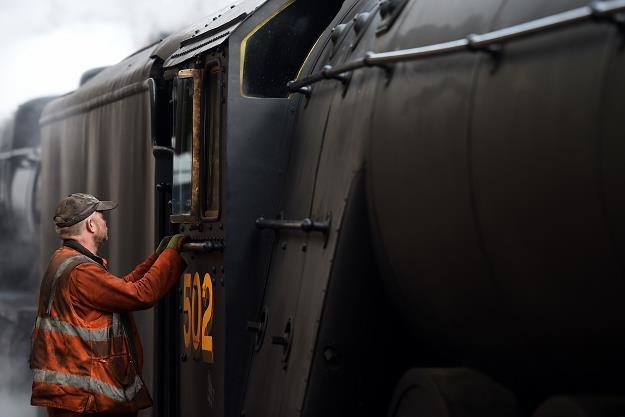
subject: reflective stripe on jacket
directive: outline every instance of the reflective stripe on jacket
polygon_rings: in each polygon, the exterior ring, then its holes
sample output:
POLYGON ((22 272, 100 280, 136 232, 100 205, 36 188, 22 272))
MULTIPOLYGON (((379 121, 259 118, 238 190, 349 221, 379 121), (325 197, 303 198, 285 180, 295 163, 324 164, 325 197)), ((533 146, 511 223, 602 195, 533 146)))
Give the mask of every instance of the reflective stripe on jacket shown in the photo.
POLYGON ((51 259, 41 285, 37 320, 33 330, 31 360, 33 372, 33 387, 31 404, 80 412, 130 412, 151 406, 151 398, 141 378, 141 347, 134 323, 128 312, 148 307, 162 297, 177 280, 184 267, 184 262, 176 250, 165 250, 158 259, 153 255, 122 279, 110 274, 103 265, 71 248, 63 247, 55 252, 51 259))

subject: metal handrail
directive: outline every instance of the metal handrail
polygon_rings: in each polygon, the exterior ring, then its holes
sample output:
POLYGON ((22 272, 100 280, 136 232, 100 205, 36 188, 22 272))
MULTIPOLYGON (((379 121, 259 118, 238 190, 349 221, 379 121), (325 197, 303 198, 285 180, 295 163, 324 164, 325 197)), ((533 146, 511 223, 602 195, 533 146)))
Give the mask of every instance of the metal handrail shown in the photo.
POLYGON ((225 250, 225 246, 223 242, 211 241, 202 241, 200 242, 193 242, 183 243, 181 250, 183 252, 205 253, 221 251, 225 250))
POLYGON ((330 224, 330 220, 329 218, 323 221, 316 221, 306 218, 301 220, 267 219, 261 217, 255 220, 256 227, 259 229, 284 230, 300 230, 308 233, 309 232, 317 231, 325 234, 329 232, 330 224))
POLYGON ((305 87, 325 79, 343 79, 346 73, 359 69, 369 67, 383 67, 389 64, 408 61, 466 51, 475 52, 479 51, 494 52, 490 49, 503 43, 586 21, 606 21, 618 24, 622 29, 625 25, 623 20, 616 20, 614 15, 625 11, 625 0, 611 0, 609 1, 596 1, 582 7, 483 34, 470 34, 464 38, 436 44, 401 50, 375 53, 370 51, 362 57, 341 65, 333 67, 329 65, 324 66, 322 70, 298 80, 290 81, 287 85, 290 92, 300 92, 309 96, 310 90, 305 87))

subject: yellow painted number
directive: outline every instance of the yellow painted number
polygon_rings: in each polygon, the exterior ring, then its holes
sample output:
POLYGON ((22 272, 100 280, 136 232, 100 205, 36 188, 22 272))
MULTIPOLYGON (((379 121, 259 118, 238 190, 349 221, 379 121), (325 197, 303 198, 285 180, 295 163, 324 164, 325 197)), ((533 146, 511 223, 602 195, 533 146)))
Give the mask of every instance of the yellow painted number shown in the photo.
POLYGON ((200 338, 201 318, 202 320, 201 311, 201 289, 200 282, 199 273, 196 272, 193 279, 192 302, 191 300, 192 313, 191 317, 192 323, 191 330, 192 328, 192 334, 193 344, 194 350, 198 350, 200 346, 200 338))
POLYGON ((196 272, 192 278, 190 273, 185 273, 183 277, 183 339, 185 347, 191 351, 199 353, 203 361, 210 363, 214 362, 213 338, 210 334, 212 330, 214 310, 214 294, 211 276, 207 272, 200 281, 200 275, 196 272))
POLYGON ((202 337, 201 342, 202 360, 209 363, 213 363, 214 360, 213 355, 213 341, 210 335, 212 329, 213 313, 214 308, 212 280, 209 274, 206 273, 203 280, 202 291, 203 306, 204 312, 202 322, 202 337))
POLYGON ((191 290, 191 273, 185 273, 183 277, 183 336, 185 347, 189 348, 190 344, 190 336, 191 314, 191 306, 190 302, 191 290))

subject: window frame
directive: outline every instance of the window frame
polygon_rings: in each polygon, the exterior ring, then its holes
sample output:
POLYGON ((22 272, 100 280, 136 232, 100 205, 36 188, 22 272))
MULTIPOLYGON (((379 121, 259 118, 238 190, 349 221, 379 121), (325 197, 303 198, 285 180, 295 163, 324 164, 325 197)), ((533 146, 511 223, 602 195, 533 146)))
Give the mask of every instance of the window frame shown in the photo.
POLYGON ((219 220, 221 212, 222 170, 223 158, 223 146, 221 138, 222 126, 222 84, 223 76, 221 59, 215 58, 207 61, 203 72, 204 82, 202 87, 205 104, 202 108, 203 123, 202 128, 203 145, 202 156, 206 164, 205 171, 211 174, 209 178, 204 177, 205 186, 201 194, 202 201, 201 220, 207 222, 219 220), (215 155, 210 153, 209 146, 216 144, 215 155), (215 67, 216 78, 212 81, 211 76, 215 67), (209 189, 212 197, 210 202, 208 201, 209 189), (216 166, 211 165, 217 160, 216 166), (211 89, 215 88, 214 94, 211 89))
MULTIPOLYGON (((193 79, 192 123, 192 134, 191 189, 191 209, 189 214, 170 214, 170 222, 175 224, 194 223, 198 223, 199 219, 199 192, 201 168, 201 124, 202 110, 201 106, 202 90, 202 70, 198 69, 181 69, 177 75, 176 79, 193 79)), ((175 120, 177 130, 173 133, 177 134, 179 120, 175 120)))

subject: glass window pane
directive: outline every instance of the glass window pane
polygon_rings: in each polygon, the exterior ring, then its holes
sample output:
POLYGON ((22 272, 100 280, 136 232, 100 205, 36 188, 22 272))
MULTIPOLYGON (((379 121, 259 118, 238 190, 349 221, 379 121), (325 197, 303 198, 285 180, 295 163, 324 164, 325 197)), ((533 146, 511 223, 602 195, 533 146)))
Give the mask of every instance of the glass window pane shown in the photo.
POLYGON ((172 206, 172 215, 187 214, 191 214, 192 186, 192 152, 193 134, 192 129, 193 107, 193 78, 177 79, 173 87, 177 90, 175 106, 175 127, 174 136, 172 139, 172 147, 174 148, 173 165, 172 206))

